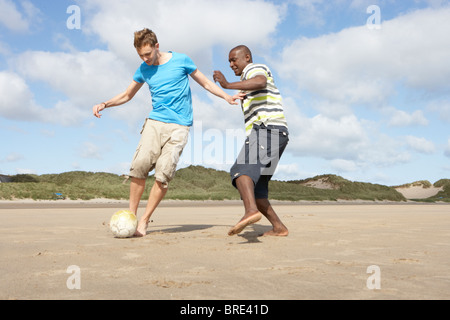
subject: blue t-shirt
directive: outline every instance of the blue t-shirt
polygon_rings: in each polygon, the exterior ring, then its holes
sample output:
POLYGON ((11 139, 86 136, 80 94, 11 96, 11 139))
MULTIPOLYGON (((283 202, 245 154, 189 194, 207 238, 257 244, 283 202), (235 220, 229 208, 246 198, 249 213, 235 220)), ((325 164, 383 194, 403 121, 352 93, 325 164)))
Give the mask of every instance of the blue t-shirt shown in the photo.
POLYGON ((174 123, 186 126, 192 126, 193 122, 193 116, 191 92, 189 84, 189 75, 197 69, 196 65, 187 55, 174 52, 169 52, 172 53, 172 57, 166 64, 155 66, 150 66, 143 62, 136 72, 133 78, 138 83, 147 83, 152 97, 152 103, 153 109, 150 113, 149 118, 155 120, 167 123, 174 123))

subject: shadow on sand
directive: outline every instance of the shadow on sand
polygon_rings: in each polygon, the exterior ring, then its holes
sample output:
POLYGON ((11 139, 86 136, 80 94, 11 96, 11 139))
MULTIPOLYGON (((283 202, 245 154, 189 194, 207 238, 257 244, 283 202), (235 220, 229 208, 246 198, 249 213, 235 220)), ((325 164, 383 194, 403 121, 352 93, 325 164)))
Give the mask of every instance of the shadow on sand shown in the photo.
POLYGON ((249 226, 245 229, 243 233, 237 235, 247 240, 246 242, 241 242, 241 244, 250 243, 261 243, 261 242, 258 238, 263 236, 264 233, 270 231, 272 228, 272 226, 265 226, 256 224, 252 224, 254 225, 249 226))
MULTIPOLYGON (((204 230, 209 229, 213 227, 217 227, 218 225, 200 224, 202 225, 195 224, 190 225, 170 226, 163 226, 153 227, 153 230, 148 230, 146 234, 165 233, 184 233, 204 230)), ((239 243, 241 244, 250 243, 261 243, 261 241, 257 238, 262 236, 266 232, 271 230, 273 228, 270 226, 266 226, 254 224, 255 225, 248 226, 244 231, 244 232, 236 236, 243 238, 247 241, 239 243)), ((219 225, 224 227, 232 227, 227 225, 219 225)), ((224 237, 228 237, 228 235, 224 233, 224 237)))
POLYGON ((216 226, 214 225, 196 225, 191 225, 170 226, 163 226, 153 227, 156 229, 152 230, 148 230, 146 234, 159 233, 183 233, 197 231, 208 229, 216 226))

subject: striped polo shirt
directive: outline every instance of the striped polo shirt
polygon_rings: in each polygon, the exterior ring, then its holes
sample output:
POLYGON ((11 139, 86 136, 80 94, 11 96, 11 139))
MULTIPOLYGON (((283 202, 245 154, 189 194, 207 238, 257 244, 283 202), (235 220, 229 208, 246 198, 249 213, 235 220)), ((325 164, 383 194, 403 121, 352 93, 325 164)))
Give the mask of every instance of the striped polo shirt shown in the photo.
POLYGON ((259 75, 265 76, 267 80, 267 84, 266 88, 259 90, 247 91, 243 91, 247 96, 242 102, 242 109, 244 114, 246 134, 248 136, 252 130, 253 124, 282 126, 287 128, 287 122, 284 113, 281 94, 276 86, 270 69, 265 65, 251 63, 245 67, 241 76, 241 80, 247 80, 259 75))

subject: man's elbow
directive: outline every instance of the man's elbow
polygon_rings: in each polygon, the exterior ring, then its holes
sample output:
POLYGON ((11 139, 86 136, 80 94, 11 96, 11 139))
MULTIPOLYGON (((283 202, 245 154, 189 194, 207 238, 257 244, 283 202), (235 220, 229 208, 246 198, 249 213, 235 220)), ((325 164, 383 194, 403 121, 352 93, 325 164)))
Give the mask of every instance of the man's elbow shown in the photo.
POLYGON ((254 84, 255 86, 255 90, 259 90, 264 89, 267 87, 267 81, 266 77, 259 77, 259 76, 254 79, 256 80, 254 84))
POLYGON ((255 84, 255 86, 254 90, 261 90, 266 89, 267 85, 267 82, 263 82, 255 84))

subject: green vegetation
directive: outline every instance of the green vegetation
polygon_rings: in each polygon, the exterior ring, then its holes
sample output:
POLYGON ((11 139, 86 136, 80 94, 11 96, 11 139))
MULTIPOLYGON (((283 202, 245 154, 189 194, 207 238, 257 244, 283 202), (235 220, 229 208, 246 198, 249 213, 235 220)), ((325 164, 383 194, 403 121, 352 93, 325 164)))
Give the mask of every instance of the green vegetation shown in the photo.
POLYGON ((430 181, 424 180, 420 180, 422 181, 418 181, 398 186, 400 188, 416 187, 431 188, 433 186, 430 181))
MULTIPOLYGON (((65 198, 75 200, 88 200, 99 198, 127 200, 129 196, 129 188, 130 180, 126 180, 126 177, 108 173, 97 173, 78 171, 59 174, 35 175, 17 175, 12 177, 12 183, 0 183, 0 199, 10 200, 15 199, 23 199, 46 200, 56 199, 55 193, 62 193, 65 198)), ((335 175, 322 175, 310 179, 284 182, 280 181, 271 181, 269 197, 274 200, 297 201, 303 200, 314 201, 358 200, 379 201, 405 201, 404 196, 391 187, 375 184, 350 181, 335 175)), ((190 166, 190 167, 178 170, 175 179, 171 184, 166 199, 190 200, 239 200, 240 196, 236 189, 231 185, 228 172, 209 169, 199 166, 190 166)), ((435 187, 445 187, 438 195, 422 201, 432 202, 439 201, 450 202, 450 179, 444 179, 434 183, 435 187)), ((143 199, 147 199, 155 177, 149 176, 143 199)))
POLYGON ((77 172, 67 172, 67 173, 36 176, 37 175, 22 175, 14 176, 11 183, 4 183, 0 184, 0 199, 21 199, 50 200, 55 198, 55 193, 61 193, 67 198, 75 200, 79 199, 84 200, 90 200, 96 198, 123 199, 128 199, 128 194, 129 186, 122 183, 124 178, 113 174, 105 173, 77 172))
POLYGON ((291 196, 292 200, 327 200, 331 201, 346 200, 391 201, 405 201, 406 199, 397 191, 394 188, 376 184, 357 182, 352 182, 336 175, 322 175, 316 177, 304 180, 286 182, 285 186, 279 185, 280 194, 285 189, 291 196), (321 189, 304 186, 310 183, 320 181, 328 186, 330 189, 321 189), (301 199, 297 199, 300 195, 301 199))

